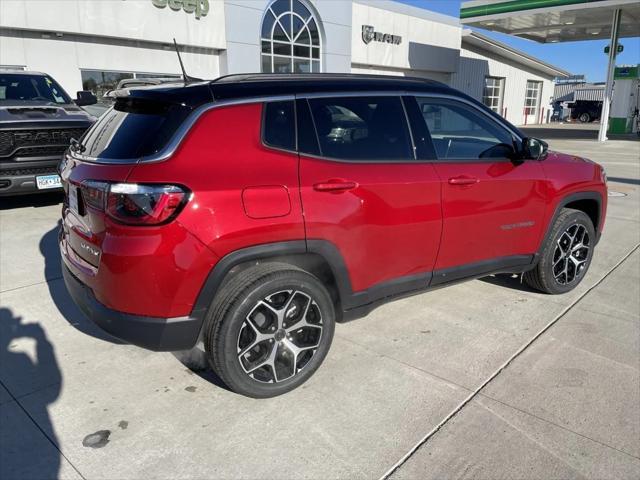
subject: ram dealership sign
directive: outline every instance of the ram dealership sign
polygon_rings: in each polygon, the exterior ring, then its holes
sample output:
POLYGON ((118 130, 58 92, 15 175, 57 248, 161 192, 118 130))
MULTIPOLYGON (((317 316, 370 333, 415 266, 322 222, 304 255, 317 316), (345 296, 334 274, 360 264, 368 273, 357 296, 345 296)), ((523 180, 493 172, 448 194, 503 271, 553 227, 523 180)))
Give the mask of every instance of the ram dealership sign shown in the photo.
POLYGON ((399 45, 402 41, 402 37, 398 35, 389 34, 375 31, 375 27, 370 25, 362 25, 362 38, 364 43, 368 44, 373 41, 385 43, 389 43, 395 45, 399 45))

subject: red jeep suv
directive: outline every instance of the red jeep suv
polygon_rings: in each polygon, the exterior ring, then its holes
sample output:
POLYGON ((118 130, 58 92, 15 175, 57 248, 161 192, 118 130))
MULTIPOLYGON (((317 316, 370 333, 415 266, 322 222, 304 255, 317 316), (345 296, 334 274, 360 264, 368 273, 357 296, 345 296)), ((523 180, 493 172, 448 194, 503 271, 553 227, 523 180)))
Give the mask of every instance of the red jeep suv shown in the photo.
POLYGON ((226 76, 213 81, 171 84, 117 91, 114 105, 67 153, 60 167, 66 196, 60 240, 65 281, 70 294, 88 317, 113 336, 149 349, 167 351, 191 349, 202 339, 210 365, 232 390, 253 397, 269 397, 285 393, 306 381, 322 363, 330 347, 335 323, 363 316, 382 303, 442 285, 502 272, 521 273, 531 287, 554 295, 572 290, 587 272, 604 223, 607 197, 605 171, 598 165, 584 158, 547 151, 547 144, 524 135, 498 115, 471 98, 440 83, 408 78, 327 74, 255 75, 226 76))

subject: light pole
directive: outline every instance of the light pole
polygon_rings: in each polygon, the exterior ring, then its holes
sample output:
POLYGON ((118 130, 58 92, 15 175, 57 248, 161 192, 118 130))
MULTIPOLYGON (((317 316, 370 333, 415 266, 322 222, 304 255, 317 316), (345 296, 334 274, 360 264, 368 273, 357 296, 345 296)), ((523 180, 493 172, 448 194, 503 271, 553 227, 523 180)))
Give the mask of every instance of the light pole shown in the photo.
POLYGON ((617 52, 620 19, 621 13, 620 9, 614 10, 611 32, 611 39, 609 47, 609 57, 606 84, 600 120, 600 127, 598 137, 598 142, 603 142, 607 140, 607 132, 609 120, 610 103, 612 98, 614 78, 614 74, 617 52))

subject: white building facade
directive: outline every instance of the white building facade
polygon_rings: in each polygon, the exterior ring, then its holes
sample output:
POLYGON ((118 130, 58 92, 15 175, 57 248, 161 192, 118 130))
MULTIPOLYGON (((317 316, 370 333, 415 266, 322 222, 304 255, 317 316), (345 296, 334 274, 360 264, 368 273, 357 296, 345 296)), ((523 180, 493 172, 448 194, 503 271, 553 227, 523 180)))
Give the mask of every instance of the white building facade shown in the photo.
POLYGON ((115 86, 120 79, 149 76, 178 76, 181 70, 172 44, 174 37, 180 47, 187 72, 192 76, 212 79, 224 74, 251 72, 345 72, 412 76, 438 80, 461 90, 486 104, 516 125, 546 122, 554 77, 568 75, 564 71, 478 34, 461 28, 458 19, 388 0, 46 0, 1 0, 0 5, 0 68, 42 71, 52 75, 72 96, 78 90, 89 89, 99 94, 115 86))

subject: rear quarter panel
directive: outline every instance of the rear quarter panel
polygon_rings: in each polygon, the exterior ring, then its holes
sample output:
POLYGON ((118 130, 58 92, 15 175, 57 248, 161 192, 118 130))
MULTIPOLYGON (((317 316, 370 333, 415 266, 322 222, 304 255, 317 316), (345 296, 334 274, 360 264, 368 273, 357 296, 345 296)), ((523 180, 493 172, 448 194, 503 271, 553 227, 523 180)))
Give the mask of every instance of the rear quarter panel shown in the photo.
POLYGON ((299 190, 297 154, 271 149, 262 145, 261 138, 262 103, 256 103, 215 108, 203 114, 193 127, 173 157, 161 163, 141 164, 135 167, 128 178, 129 182, 164 182, 184 185, 193 192, 190 201, 176 220, 206 245, 219 257, 244 247, 280 241, 305 239, 299 190), (257 214, 250 213, 251 207, 257 214))

